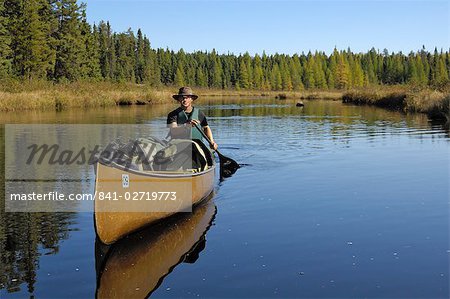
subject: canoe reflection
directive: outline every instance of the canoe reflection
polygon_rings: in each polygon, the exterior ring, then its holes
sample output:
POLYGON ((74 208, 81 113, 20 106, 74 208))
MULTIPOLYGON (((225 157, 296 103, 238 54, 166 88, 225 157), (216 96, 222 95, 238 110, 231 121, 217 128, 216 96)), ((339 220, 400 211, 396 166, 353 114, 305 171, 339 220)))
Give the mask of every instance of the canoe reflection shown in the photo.
POLYGON ((182 215, 161 223, 158 225, 129 236, 111 246, 107 246, 96 240, 95 252, 97 276, 97 283, 96 298, 144 298, 149 296, 162 282, 165 277, 181 262, 194 263, 198 258, 200 252, 205 248, 206 242, 205 235, 212 223, 216 213, 216 207, 213 201, 208 201, 193 209, 192 213, 182 215))

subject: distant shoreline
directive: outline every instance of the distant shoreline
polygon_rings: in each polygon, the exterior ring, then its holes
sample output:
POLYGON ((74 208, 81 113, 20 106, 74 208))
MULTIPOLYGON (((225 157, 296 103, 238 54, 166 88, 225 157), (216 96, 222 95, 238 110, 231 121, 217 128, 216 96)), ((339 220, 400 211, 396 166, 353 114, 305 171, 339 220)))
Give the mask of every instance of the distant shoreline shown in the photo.
MULTIPOLYGON (((72 108, 86 108, 109 107, 124 105, 146 105, 164 103, 171 100, 172 94, 176 92, 177 87, 165 87, 157 88, 140 84, 100 82, 79 82, 64 84, 53 84, 45 82, 24 83, 14 82, 7 85, 3 84, 0 90, 0 112, 16 112, 30 110, 64 110, 72 108)), ((449 121, 450 92, 444 92, 427 89, 416 90, 405 86, 379 86, 350 90, 331 90, 275 91, 224 89, 215 89, 195 88, 194 91, 202 97, 236 97, 249 96, 296 100, 305 100, 323 99, 334 100, 359 105, 371 105, 404 112, 416 112, 425 113, 432 119, 443 119, 449 121)))

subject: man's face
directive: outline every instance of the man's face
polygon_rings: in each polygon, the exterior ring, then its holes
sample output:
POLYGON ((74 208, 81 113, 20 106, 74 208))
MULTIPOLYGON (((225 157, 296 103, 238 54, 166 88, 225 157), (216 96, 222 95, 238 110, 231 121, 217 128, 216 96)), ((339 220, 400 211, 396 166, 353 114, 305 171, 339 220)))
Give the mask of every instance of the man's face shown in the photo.
POLYGON ((182 108, 187 108, 191 106, 193 101, 192 97, 190 96, 184 96, 181 98, 180 96, 179 100, 178 100, 182 108))

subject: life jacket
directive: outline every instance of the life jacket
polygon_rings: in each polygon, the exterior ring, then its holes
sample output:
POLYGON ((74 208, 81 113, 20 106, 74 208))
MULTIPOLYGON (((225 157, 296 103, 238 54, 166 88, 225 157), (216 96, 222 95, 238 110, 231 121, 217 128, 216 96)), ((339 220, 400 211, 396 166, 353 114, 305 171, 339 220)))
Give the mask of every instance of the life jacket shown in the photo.
MULTIPOLYGON (((186 111, 182 110, 178 113, 177 119, 177 123, 178 125, 182 125, 193 119, 197 119, 198 121, 199 115, 199 110, 194 107, 189 118, 185 112, 186 111)), ((202 135, 197 128, 193 127, 192 126, 191 130, 189 138, 194 139, 202 140, 202 135)), ((202 129, 200 124, 199 128, 202 129)))

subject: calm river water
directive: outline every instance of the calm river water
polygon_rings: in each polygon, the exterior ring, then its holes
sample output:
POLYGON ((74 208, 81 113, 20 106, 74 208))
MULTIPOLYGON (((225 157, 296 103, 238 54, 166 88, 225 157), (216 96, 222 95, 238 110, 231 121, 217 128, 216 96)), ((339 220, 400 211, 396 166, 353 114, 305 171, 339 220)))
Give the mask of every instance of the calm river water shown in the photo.
MULTIPOLYGON (((307 101, 304 108, 295 107, 295 102, 270 99, 210 100, 201 98, 196 104, 205 111, 223 154, 249 166, 243 167, 232 177, 218 184, 213 199, 190 214, 172 220, 165 224, 166 228, 150 228, 114 246, 108 255, 105 248, 96 244, 92 213, 10 213, 0 212, 0 298, 21 298, 33 295, 37 298, 105 298, 114 295, 121 297, 208 297, 401 298, 449 298, 449 135, 441 126, 431 124, 424 115, 405 115, 371 107, 348 106, 332 101, 307 101)), ((0 115, 1 123, 52 123, 117 124, 164 122, 166 113, 176 107, 169 105, 122 107, 92 110, 73 110, 62 112, 29 112, 0 115)), ((4 181, 4 130, 2 126, 0 134, 2 144, 0 151, 1 180, 4 181)))

